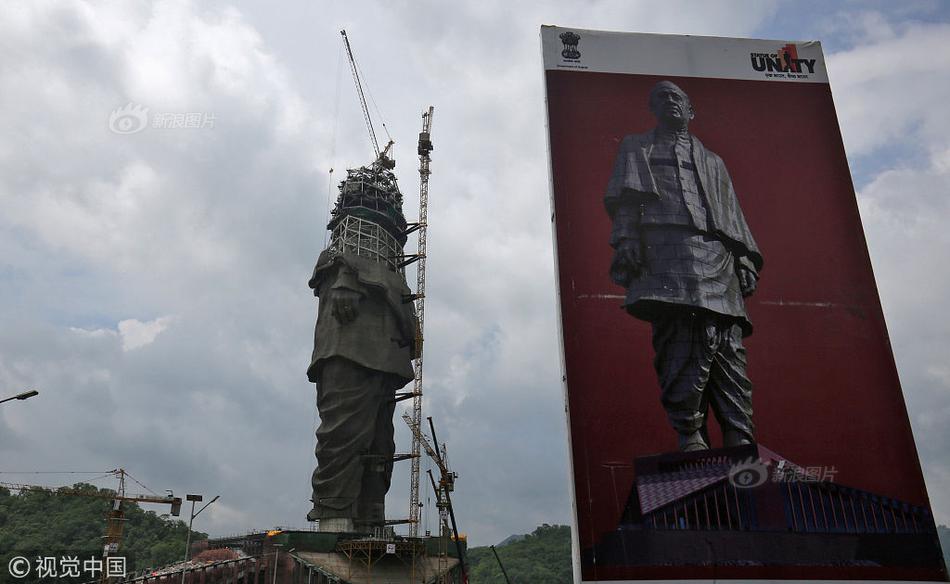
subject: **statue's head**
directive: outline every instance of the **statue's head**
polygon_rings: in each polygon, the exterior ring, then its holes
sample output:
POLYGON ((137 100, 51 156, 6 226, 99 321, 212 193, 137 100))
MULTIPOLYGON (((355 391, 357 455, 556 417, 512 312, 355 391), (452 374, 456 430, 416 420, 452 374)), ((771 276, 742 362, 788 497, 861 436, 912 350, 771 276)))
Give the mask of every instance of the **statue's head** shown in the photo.
POLYGON ((669 81, 661 81, 651 89, 649 97, 649 108, 657 119, 660 125, 672 129, 685 129, 694 117, 695 113, 688 96, 681 88, 669 81))

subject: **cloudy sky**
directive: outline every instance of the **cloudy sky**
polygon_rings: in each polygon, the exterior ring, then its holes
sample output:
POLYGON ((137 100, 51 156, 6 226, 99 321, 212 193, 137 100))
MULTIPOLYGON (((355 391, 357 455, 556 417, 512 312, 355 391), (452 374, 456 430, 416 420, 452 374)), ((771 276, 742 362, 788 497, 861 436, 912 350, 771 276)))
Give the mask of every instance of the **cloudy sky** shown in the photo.
MULTIPOLYGON (((345 167, 367 163, 372 155, 337 31, 346 27, 377 107, 394 139, 408 216, 416 215, 418 181, 414 146, 424 107, 436 106, 430 210, 426 364, 426 415, 433 415, 460 478, 455 498, 460 526, 475 546, 491 544, 544 523, 569 523, 567 452, 558 349, 539 35, 540 24, 611 30, 822 40, 880 291, 932 502, 939 522, 950 523, 950 323, 944 302, 950 283, 950 114, 950 5, 936 1, 875 2, 729 1, 705 2, 355 2, 297 1, 274 4, 245 2, 21 0, 0 5, 0 395, 37 387, 38 398, 0 405, 0 471, 102 471, 121 466, 153 490, 222 495, 196 522, 197 529, 220 535, 281 525, 307 527, 316 417, 313 387, 306 380, 317 303, 305 283, 323 243, 330 188, 345 167), (129 103, 148 109, 146 128, 126 135, 110 130, 110 114, 129 103)), ((390 497, 390 517, 407 514, 408 463, 401 463, 390 497)), ((64 485, 93 475, 1 474, 0 480, 64 485)), ((408 433, 397 419, 399 448, 408 449, 408 433)), ((424 513, 435 530, 435 510, 424 513)))

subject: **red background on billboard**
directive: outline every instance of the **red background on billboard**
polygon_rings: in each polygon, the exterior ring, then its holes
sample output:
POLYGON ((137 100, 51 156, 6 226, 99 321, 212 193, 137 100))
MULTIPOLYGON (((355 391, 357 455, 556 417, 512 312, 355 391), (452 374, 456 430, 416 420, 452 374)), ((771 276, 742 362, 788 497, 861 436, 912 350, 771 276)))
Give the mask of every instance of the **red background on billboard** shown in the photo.
MULTIPOLYGON (((676 436, 659 401, 649 324, 636 320, 620 308, 624 291, 607 277, 613 251, 608 244, 610 224, 602 198, 621 139, 628 134, 647 132, 656 124, 646 105, 650 88, 658 81, 669 78, 687 92, 697 112, 689 130, 725 161, 747 220, 766 262, 756 294, 745 302, 756 332, 745 340, 753 389, 754 418, 758 442, 799 465, 835 467, 834 482, 918 505, 929 505, 885 326, 829 87, 821 84, 547 71, 547 84, 560 294, 580 549, 585 550, 616 527, 634 480, 632 462, 636 457, 677 450, 676 436)), ((722 446, 718 427, 710 415, 714 447, 722 446)))

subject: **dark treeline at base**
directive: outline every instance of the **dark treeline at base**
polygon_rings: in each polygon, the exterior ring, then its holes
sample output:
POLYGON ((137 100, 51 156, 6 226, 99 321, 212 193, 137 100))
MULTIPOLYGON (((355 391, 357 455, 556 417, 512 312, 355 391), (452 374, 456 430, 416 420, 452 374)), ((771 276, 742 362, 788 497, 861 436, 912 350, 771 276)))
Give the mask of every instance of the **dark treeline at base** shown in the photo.
MULTIPOLYGON (((16 493, 0 487, 0 565, 6 567, 10 558, 19 555, 32 558, 38 555, 60 556, 66 554, 87 557, 94 553, 101 555, 107 516, 113 503, 110 499, 29 491, 16 493)), ((121 553, 133 560, 136 571, 164 566, 184 559, 187 525, 182 520, 161 518, 154 510, 144 510, 134 503, 125 500, 123 507, 126 519, 121 553)), ((114 494, 111 490, 97 488, 93 485, 78 483, 68 490, 91 493, 114 494)), ((193 531, 192 542, 206 538, 207 534, 193 531)), ((168 513, 168 508, 158 508, 160 513, 168 513)))

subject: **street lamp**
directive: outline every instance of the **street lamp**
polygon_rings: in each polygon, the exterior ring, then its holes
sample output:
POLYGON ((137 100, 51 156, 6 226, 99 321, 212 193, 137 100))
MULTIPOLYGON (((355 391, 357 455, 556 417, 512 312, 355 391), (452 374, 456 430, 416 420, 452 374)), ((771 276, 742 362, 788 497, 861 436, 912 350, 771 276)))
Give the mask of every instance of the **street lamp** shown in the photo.
POLYGON ((25 400, 37 395, 38 395, 39 391, 35 390, 29 390, 13 396, 2 399, 0 399, 0 403, 2 403, 16 399, 17 400, 25 400))
POLYGON ((192 502, 192 506, 191 513, 186 541, 186 548, 185 561, 187 562, 190 557, 190 543, 193 520, 206 508, 213 503, 218 500, 220 496, 216 496, 202 507, 196 512, 194 511, 196 503, 203 501, 203 496, 199 494, 186 494, 186 500, 192 502))

